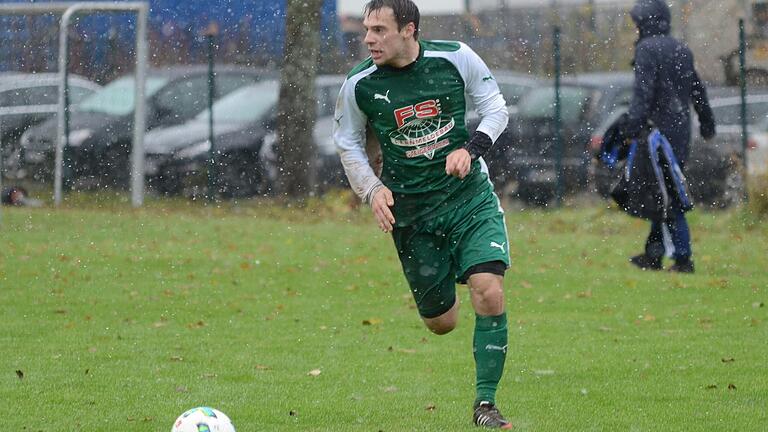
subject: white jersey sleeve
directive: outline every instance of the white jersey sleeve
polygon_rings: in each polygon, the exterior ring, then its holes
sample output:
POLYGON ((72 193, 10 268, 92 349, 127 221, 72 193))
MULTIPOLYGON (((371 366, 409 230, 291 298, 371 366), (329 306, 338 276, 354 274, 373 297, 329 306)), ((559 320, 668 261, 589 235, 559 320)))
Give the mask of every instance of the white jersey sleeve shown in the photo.
POLYGON ((370 202, 373 194, 382 184, 381 180, 375 174, 370 164, 366 151, 366 130, 367 118, 358 105, 355 96, 355 85, 363 75, 359 74, 349 78, 344 82, 337 100, 334 117, 334 130, 333 135, 335 144, 340 155, 341 161, 350 184, 355 193, 365 202, 370 202))
POLYGON ((465 93, 473 102, 482 120, 476 129, 486 134, 495 142, 508 125, 508 114, 506 103, 490 70, 483 60, 466 44, 459 42, 460 47, 457 52, 449 54, 435 54, 444 56, 455 65, 465 83, 465 93))

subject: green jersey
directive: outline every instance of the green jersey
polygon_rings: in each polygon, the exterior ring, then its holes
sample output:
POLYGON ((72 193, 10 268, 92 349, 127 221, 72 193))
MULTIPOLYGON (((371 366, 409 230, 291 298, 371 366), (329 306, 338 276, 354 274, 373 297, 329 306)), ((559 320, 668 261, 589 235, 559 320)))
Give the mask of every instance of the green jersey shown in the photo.
POLYGON ((467 99, 471 99, 482 119, 479 129, 495 141, 506 126, 508 116, 504 100, 489 69, 476 53, 463 43, 444 41, 419 41, 420 51, 416 61, 402 68, 375 65, 369 57, 350 72, 340 92, 336 108, 334 138, 351 185, 358 195, 366 200, 381 183, 392 191, 395 203, 393 210, 397 226, 405 226, 455 209, 479 193, 491 193, 492 189, 483 159, 473 161, 470 172, 463 180, 445 173, 445 160, 449 153, 465 145, 469 138, 465 123, 467 99), (383 160, 382 172, 378 178, 369 166, 365 150, 365 127, 371 128, 380 143, 383 160))

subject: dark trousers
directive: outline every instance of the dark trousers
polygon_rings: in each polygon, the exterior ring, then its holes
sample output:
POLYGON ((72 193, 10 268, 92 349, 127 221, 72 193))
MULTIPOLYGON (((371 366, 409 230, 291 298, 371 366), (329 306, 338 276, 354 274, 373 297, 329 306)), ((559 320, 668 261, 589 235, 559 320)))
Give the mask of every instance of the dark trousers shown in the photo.
POLYGON ((677 261, 681 262, 689 260, 692 254, 689 228, 683 211, 674 205, 666 221, 651 221, 651 230, 645 245, 646 255, 656 258, 663 258, 665 251, 663 239, 663 225, 666 224, 671 236, 672 243, 675 250, 672 257, 677 261))

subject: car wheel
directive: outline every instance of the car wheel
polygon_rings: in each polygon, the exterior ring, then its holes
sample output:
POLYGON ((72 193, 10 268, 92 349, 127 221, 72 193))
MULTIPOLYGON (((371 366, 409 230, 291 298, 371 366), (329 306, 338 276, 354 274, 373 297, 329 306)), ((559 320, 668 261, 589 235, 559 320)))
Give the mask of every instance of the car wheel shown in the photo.
POLYGON ((720 208, 726 208, 740 204, 743 200, 745 183, 744 179, 743 170, 740 163, 731 163, 725 177, 724 181, 722 194, 717 203, 720 208))
POLYGON ((545 184, 525 182, 521 182, 518 184, 517 195, 518 199, 529 205, 542 206, 547 206, 550 201, 554 198, 554 186, 545 184))
POLYGON ((596 167, 594 172, 590 179, 591 186, 589 189, 603 199, 610 199, 612 189, 621 175, 621 170, 612 171, 602 166, 596 167))
POLYGON ((709 208, 726 208, 741 202, 744 186, 744 176, 740 157, 734 156, 726 157, 717 162, 713 159, 701 162, 701 166, 691 171, 689 178, 689 186, 695 201, 709 208))
POLYGON ((266 194, 269 186, 265 184, 264 168, 259 159, 258 153, 247 151, 241 151, 222 156, 221 161, 217 163, 217 172, 219 189, 219 193, 226 198, 234 198, 247 197, 266 194))

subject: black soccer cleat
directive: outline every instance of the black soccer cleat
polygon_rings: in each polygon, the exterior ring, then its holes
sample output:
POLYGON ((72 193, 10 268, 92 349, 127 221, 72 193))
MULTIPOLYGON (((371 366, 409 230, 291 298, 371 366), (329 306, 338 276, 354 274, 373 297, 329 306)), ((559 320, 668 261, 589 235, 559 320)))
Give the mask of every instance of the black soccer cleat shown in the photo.
POLYGON ((683 261, 678 261, 667 269, 671 272, 686 273, 694 273, 695 271, 693 261, 689 260, 683 261))
POLYGON ((640 254, 630 258, 630 263, 643 270, 661 270, 662 268, 661 258, 654 258, 648 255, 644 254, 640 254))
POLYGON ((475 404, 473 417, 473 421, 476 426, 508 430, 513 428, 513 424, 506 420, 493 403, 482 401, 475 404))

